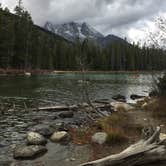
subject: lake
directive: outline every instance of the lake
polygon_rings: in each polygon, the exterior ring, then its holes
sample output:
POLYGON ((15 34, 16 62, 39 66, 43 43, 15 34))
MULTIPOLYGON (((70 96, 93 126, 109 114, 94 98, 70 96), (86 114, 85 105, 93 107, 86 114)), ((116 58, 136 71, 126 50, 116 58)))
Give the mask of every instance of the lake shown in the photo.
MULTIPOLYGON (((68 73, 64 74, 54 74, 35 76, 28 77, 24 76, 0 76, 0 98, 1 106, 8 105, 10 106, 15 105, 16 109, 19 108, 23 108, 25 105, 30 108, 31 107, 61 104, 77 104, 85 101, 83 96, 85 89, 84 87, 85 83, 82 82, 82 75, 77 73, 68 73)), ((152 87, 152 82, 153 78, 152 75, 147 73, 145 74, 137 73, 139 74, 127 74, 121 73, 115 74, 103 73, 87 73, 85 77, 87 81, 86 83, 86 89, 88 92, 89 96, 92 100, 99 99, 107 99, 111 100, 112 96, 119 94, 126 96, 129 100, 131 94, 147 95, 152 87)), ((26 112, 16 111, 15 113, 9 112, 4 114, 0 116, 0 157, 0 161, 5 160, 11 160, 12 158, 11 145, 21 143, 26 133, 30 127, 39 123, 35 120, 40 117, 40 123, 44 123, 53 121, 53 116, 57 116, 53 113, 47 112, 26 112)))
MULTIPOLYGON (((38 105, 64 104, 76 104, 83 101, 84 85, 85 85, 82 81, 82 75, 77 73, 78 74, 70 73, 64 74, 54 74, 28 77, 24 76, 9 76, 11 77, 6 76, 0 77, 0 101, 3 103, 11 103, 22 106, 26 104, 28 107, 32 107, 38 105)), ((88 81, 86 88, 88 91, 90 98, 95 99, 111 99, 113 95, 119 94, 123 95, 127 97, 134 93, 142 95, 147 95, 152 86, 152 78, 151 74, 123 74, 125 73, 119 74, 101 74, 94 73, 96 74, 86 74, 85 76, 88 81)))

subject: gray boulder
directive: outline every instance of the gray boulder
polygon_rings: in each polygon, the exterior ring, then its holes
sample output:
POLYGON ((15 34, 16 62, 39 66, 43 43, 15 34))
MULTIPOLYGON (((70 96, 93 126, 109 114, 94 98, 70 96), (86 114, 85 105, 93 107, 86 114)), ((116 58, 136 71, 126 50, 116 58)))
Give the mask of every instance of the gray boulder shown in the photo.
POLYGON ((72 111, 66 111, 68 112, 63 112, 59 114, 59 117, 62 118, 72 118, 74 115, 72 111))
POLYGON ((22 146, 17 146, 14 151, 14 158, 17 159, 33 159, 46 153, 47 151, 47 149, 43 146, 34 145, 28 146, 24 146, 24 145, 22 146))
POLYGON ((43 136, 36 132, 29 132, 27 135, 27 144, 32 145, 44 145, 48 142, 47 141, 43 136))
POLYGON ((92 137, 92 142, 95 143, 102 145, 102 144, 106 143, 108 135, 106 134, 108 133, 102 132, 97 132, 99 133, 95 133, 92 137))

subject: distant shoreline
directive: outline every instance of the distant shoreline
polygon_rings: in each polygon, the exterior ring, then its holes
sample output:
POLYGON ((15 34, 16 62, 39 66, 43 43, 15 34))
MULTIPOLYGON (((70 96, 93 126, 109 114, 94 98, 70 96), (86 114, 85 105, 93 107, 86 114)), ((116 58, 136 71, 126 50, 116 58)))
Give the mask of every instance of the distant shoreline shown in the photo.
MULTIPOLYGON (((69 70, 71 71, 67 70, 42 70, 38 69, 36 70, 26 69, 28 70, 20 69, 0 69, 0 76, 8 76, 12 75, 13 76, 26 75, 26 73, 31 73, 32 75, 36 75, 40 74, 38 75, 47 74, 59 74, 74 73, 78 74, 82 73, 82 71, 78 71, 74 70, 76 71, 69 70)), ((139 70, 133 71, 96 71, 98 70, 94 71, 93 70, 89 71, 84 71, 85 73, 98 74, 120 74, 127 73, 131 74, 146 73, 160 73, 164 71, 159 71, 155 70, 153 71, 147 70, 149 71, 142 70, 144 71, 139 70)))
MULTIPOLYGON (((94 73, 99 74, 108 74, 106 73, 111 74, 115 74, 113 73, 118 74, 123 73, 121 74, 126 73, 130 73, 128 74, 132 73, 130 74, 139 73, 151 73, 155 72, 156 73, 160 73, 164 71, 143 71, 139 70, 137 71, 83 71, 86 73, 90 73, 94 74, 92 73, 96 74, 94 73)), ((81 71, 55 71, 57 70, 53 71, 53 73, 61 74, 62 72, 62 74, 65 73, 78 73, 78 74, 83 72, 81 71)))

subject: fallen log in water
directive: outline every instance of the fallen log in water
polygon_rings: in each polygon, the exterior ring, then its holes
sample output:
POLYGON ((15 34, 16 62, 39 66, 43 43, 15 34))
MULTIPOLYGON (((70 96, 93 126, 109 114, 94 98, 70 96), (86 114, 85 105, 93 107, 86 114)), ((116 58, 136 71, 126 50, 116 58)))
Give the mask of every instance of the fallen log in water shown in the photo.
POLYGON ((159 139, 160 131, 160 127, 157 127, 156 131, 151 135, 147 137, 148 134, 146 133, 144 138, 135 144, 132 145, 128 148, 122 152, 118 154, 113 155, 94 161, 82 164, 82 165, 79 166, 165 166, 166 164, 166 140, 161 140, 159 139))
POLYGON ((40 107, 32 109, 34 111, 63 111, 74 110, 78 109, 78 106, 76 105, 69 106, 65 105, 61 105, 57 106, 54 106, 40 107))

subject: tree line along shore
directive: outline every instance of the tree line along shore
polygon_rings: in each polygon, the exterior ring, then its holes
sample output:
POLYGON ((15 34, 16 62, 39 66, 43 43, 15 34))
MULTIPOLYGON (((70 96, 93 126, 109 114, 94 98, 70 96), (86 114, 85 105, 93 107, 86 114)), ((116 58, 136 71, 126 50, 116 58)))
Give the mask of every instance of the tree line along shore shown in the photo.
POLYGON ((79 42, 79 38, 77 42, 70 42, 61 37, 42 28, 34 24, 32 19, 30 13, 23 8, 21 4, 15 7, 15 13, 13 14, 8 10, 10 9, 0 7, 0 68, 6 69, 10 68, 15 69, 22 69, 20 70, 28 69, 35 70, 33 69, 57 70, 64 71, 68 70, 72 71, 79 70, 82 68, 93 71, 122 71, 163 70, 166 68, 166 60, 165 51, 154 46, 148 47, 146 45, 141 47, 135 43, 131 44, 126 41, 122 42, 116 41, 105 47, 100 46, 90 40, 87 39, 83 42, 79 42))

